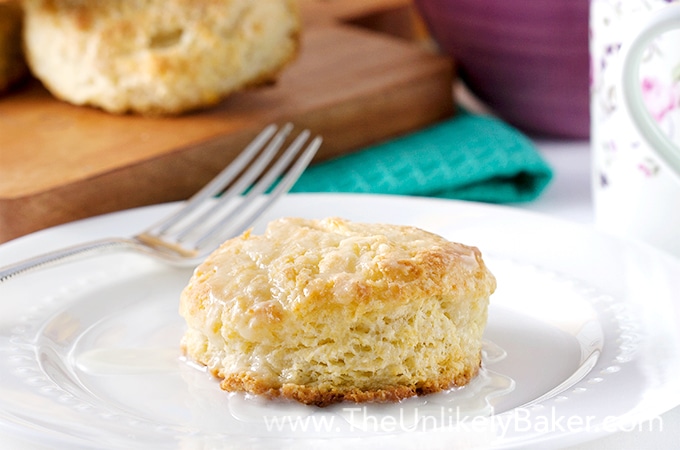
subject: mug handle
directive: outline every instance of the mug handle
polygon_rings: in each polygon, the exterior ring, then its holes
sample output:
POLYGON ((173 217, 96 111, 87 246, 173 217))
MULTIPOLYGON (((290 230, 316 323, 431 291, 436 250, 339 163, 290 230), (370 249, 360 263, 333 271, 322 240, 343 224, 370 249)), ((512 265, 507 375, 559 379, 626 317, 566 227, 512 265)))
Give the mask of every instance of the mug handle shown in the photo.
POLYGON ((660 128, 646 107, 643 100, 640 79, 639 68, 645 51, 655 38, 666 32, 676 29, 680 29, 680 4, 665 7, 653 13, 633 35, 633 39, 621 46, 622 71, 622 95, 624 103, 637 129, 661 159, 680 177, 680 150, 660 128))

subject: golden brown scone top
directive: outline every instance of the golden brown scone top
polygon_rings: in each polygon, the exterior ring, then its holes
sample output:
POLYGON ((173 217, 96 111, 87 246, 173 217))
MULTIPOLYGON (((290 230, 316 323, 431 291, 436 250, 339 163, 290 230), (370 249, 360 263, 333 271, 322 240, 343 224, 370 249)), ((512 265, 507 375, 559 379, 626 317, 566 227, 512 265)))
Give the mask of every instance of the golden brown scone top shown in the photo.
POLYGON ((329 303, 358 303, 371 301, 398 303, 456 289, 461 298, 481 288, 475 295, 490 294, 495 288, 495 280, 486 267, 477 248, 449 241, 439 236, 414 227, 350 222, 339 218, 312 220, 296 218, 286 218, 271 222, 263 235, 252 235, 248 233, 227 242, 195 271, 194 287, 211 290, 193 298, 229 299, 236 298, 240 309, 267 308, 270 318, 275 319, 277 309, 282 308, 300 314, 302 310, 329 307, 329 303), (288 296, 290 292, 304 295, 288 296))

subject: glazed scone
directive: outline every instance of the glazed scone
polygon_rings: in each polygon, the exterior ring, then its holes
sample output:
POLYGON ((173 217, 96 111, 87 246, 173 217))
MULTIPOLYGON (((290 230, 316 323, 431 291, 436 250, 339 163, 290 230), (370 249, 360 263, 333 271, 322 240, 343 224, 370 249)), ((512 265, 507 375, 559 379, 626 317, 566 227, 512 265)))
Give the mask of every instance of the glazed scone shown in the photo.
POLYGON ((271 222, 263 235, 244 234, 226 242, 197 268, 181 296, 180 311, 188 326, 181 345, 187 357, 206 366, 221 382, 222 389, 292 399, 303 403, 323 406, 342 401, 393 401, 464 385, 477 374, 481 363, 482 335, 486 325, 488 301, 497 284, 476 248, 458 244, 417 228, 391 225, 355 223, 334 217, 322 220, 287 218, 271 222))
POLYGON ((24 35, 27 58, 32 71, 55 96, 74 104, 95 106, 113 113, 133 112, 148 115, 171 115, 209 106, 244 88, 274 81, 282 69, 297 55, 301 24, 296 0, 24 0, 26 18, 24 35))
POLYGON ((18 1, 10 1, 0 0, 0 93, 5 92, 16 83, 25 77, 29 73, 23 56, 21 31, 22 23, 22 13, 18 1))

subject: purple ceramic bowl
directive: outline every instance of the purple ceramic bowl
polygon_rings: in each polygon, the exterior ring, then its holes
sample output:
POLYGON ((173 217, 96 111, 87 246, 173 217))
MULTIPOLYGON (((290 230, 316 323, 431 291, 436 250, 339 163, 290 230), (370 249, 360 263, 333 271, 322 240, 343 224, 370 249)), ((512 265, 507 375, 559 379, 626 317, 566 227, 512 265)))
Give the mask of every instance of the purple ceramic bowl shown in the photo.
POLYGON ((453 57, 458 67, 460 77, 474 94, 506 121, 529 133, 559 137, 584 138, 589 137, 589 69, 588 26, 589 0, 414 0, 434 39, 442 50, 453 57))

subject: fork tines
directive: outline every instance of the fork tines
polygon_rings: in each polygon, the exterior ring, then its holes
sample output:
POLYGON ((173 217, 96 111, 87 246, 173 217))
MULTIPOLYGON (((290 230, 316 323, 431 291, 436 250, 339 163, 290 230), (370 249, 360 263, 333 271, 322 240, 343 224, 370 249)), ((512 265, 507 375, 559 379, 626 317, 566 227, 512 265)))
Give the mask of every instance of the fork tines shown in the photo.
POLYGON ((293 124, 287 124, 279 129, 276 125, 269 125, 241 152, 235 160, 207 185, 188 200, 178 212, 150 229, 147 234, 175 243, 184 248, 194 248, 198 255, 210 251, 221 242, 243 232, 279 197, 290 189, 312 159, 321 144, 322 138, 317 136, 310 140, 310 130, 303 130, 284 148, 293 129, 293 124))

